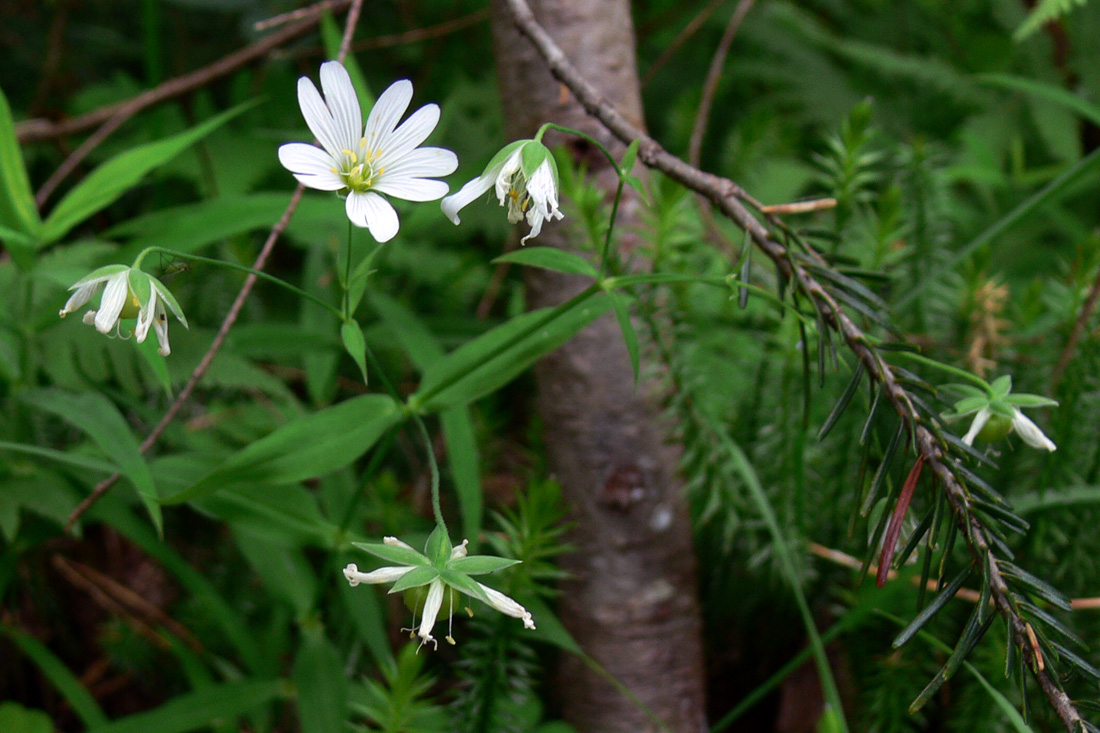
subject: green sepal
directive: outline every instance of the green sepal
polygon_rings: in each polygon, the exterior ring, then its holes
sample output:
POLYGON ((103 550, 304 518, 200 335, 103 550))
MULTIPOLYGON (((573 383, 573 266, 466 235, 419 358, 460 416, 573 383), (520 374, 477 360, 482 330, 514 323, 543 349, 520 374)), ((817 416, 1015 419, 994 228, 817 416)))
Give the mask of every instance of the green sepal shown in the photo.
POLYGON ((520 563, 522 561, 493 556, 473 555, 452 560, 448 565, 448 569, 457 570, 469 575, 479 575, 491 573, 520 563))
POLYGON ((990 404, 989 396, 984 395, 979 396, 967 397, 957 402, 954 406, 953 413, 955 417, 962 417, 973 413, 990 404))
POLYGON ((425 566, 430 565, 429 559, 419 552, 411 548, 377 543, 365 543, 353 542, 354 546, 386 561, 400 565, 425 566))
POLYGON ((466 574, 460 571, 449 568, 442 571, 440 576, 446 584, 470 596, 488 604, 489 600, 486 594, 479 584, 466 574))
POLYGON ((429 566, 420 566, 411 570, 396 581, 389 591, 390 594, 401 592, 408 589, 424 585, 434 580, 440 576, 440 572, 437 568, 429 566))
POLYGON ((1033 407, 1056 406, 1060 404, 1055 400, 1038 395, 1023 393, 1005 395, 1002 401, 1009 404, 1024 407, 1033 407))
POLYGON ((994 414, 1010 419, 1014 417, 1016 409, 999 398, 990 402, 988 405, 989 410, 994 414))
POLYGON ((114 264, 98 268, 76 282, 68 289, 73 290, 86 283, 93 280, 107 277, 131 269, 128 265, 114 264))
POLYGON ((494 168, 501 165, 516 149, 533 141, 527 139, 523 139, 508 144, 494 155, 486 166, 480 177, 487 177, 494 168))
POLYGON ((1010 375, 1004 375, 993 381, 990 386, 997 397, 1004 397, 1011 392, 1012 380, 1010 375))
POLYGON ((521 153, 521 162, 523 175, 528 180, 530 180, 535 171, 548 159, 550 159, 556 188, 558 183, 556 166, 553 161, 553 157, 548 149, 540 142, 532 141, 523 147, 521 153))
POLYGON ((128 275, 129 287, 131 292, 137 299, 143 308, 148 304, 152 291, 152 287, 149 276, 138 268, 130 268, 128 275))
POLYGON ((167 287, 155 277, 149 276, 153 288, 157 291, 158 295, 165 303, 174 316, 178 319, 183 327, 189 329, 189 326, 181 307, 175 297, 167 287))
POLYGON ((451 554, 453 547, 447 533, 441 526, 437 525, 429 536, 426 543, 425 550, 426 555, 436 567, 443 567, 451 558, 451 554))

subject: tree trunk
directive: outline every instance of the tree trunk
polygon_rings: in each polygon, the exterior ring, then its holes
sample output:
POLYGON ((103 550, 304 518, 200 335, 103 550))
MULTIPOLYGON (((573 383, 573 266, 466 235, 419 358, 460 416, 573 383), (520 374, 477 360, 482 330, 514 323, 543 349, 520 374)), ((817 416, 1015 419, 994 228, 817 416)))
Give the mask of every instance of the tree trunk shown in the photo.
MULTIPOLYGON (((644 381, 635 390, 629 358, 615 318, 609 313, 536 366, 537 407, 543 422, 550 466, 561 483, 575 523, 569 540, 576 550, 562 562, 573 578, 564 585, 558 612, 579 644, 674 732, 705 729, 705 683, 691 529, 677 472, 678 448, 668 443, 654 384, 644 381)), ((531 4, 537 18, 591 82, 628 117, 641 124, 642 112, 634 55, 629 0, 537 0, 531 4)), ((538 54, 515 29, 503 0, 494 0, 493 28, 498 71, 509 139, 529 138, 544 121, 584 130, 621 155, 622 149, 590 119, 562 85, 552 78, 538 54)), ((565 719, 581 731, 644 731, 658 728, 638 704, 616 690, 574 656, 565 657, 559 670, 558 689, 565 719)), ((528 304, 533 308, 557 305, 589 284, 582 278, 531 268, 527 272, 528 304)), ((604 158, 574 137, 565 141, 576 160, 584 163, 610 201, 617 180, 604 158)), ((638 202, 632 195, 624 200, 616 229, 619 252, 632 249, 632 233, 638 227, 638 202)), ((545 225, 537 244, 567 247, 570 221, 545 225)), ((547 135, 549 145, 564 142, 547 135)))

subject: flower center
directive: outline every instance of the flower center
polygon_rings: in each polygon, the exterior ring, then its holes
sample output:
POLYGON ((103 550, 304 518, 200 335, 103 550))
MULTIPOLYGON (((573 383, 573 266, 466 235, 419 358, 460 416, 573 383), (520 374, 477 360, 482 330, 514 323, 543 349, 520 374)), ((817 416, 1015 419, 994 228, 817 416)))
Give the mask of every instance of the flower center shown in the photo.
POLYGON ((531 199, 527 191, 526 184, 526 180, 521 171, 517 171, 512 177, 508 194, 508 218, 511 223, 516 223, 522 220, 527 209, 530 205, 531 199))
POLYGON ((366 139, 362 138, 359 142, 358 150, 343 149, 344 162, 341 171, 336 171, 349 189, 356 192, 365 192, 372 187, 377 177, 383 174, 384 166, 378 165, 383 152, 378 148, 370 149, 366 148, 366 139))

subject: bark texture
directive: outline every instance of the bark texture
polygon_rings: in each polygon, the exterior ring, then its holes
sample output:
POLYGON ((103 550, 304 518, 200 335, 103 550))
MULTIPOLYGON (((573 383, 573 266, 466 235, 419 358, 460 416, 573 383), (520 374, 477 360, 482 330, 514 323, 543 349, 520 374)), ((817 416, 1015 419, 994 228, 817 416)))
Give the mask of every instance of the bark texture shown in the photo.
MULTIPOLYGON (((636 695, 672 731, 705 730, 705 702, 702 646, 691 529, 676 468, 679 450, 668 442, 653 384, 643 382, 636 391, 628 355, 614 317, 608 314, 536 366, 537 408, 544 422, 549 461, 570 503, 575 524, 570 541, 577 550, 563 562, 573 579, 564 586, 559 610, 562 620, 581 646, 636 695)), ((539 0, 530 4, 539 20, 581 70, 626 115, 640 126, 642 119, 629 0, 539 0)), ((591 121, 565 88, 552 77, 533 48, 515 31, 504 0, 494 0, 493 28, 498 71, 509 139, 530 137, 544 121, 582 129, 621 153, 622 147, 591 121)), ((564 718, 581 731, 648 731, 659 726, 637 705, 572 656, 566 656, 559 671, 558 688, 564 718)), ((556 305, 583 289, 585 280, 531 268, 527 273, 528 302, 532 308, 556 305)), ((603 158, 585 143, 569 140, 570 151, 586 165, 610 200, 616 180, 603 158)), ((617 227, 620 251, 632 248, 629 233, 637 228, 637 201, 625 199, 617 227)), ((568 247, 569 221, 546 225, 537 244, 568 247)), ((563 142, 547 135, 549 145, 563 142)))

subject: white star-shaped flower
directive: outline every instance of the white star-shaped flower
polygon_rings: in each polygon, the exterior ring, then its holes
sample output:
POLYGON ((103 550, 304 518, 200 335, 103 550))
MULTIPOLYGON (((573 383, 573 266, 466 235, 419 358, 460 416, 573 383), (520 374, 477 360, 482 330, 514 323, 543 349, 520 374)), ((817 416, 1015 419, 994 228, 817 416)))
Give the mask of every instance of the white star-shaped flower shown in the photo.
POLYGON ((458 211, 494 187, 500 205, 508 207, 508 221, 514 224, 526 218, 531 231, 521 239, 521 244, 538 235, 545 221, 563 218, 558 201, 558 172, 552 154, 540 141, 522 140, 511 143, 496 154, 479 177, 470 181, 454 194, 444 198, 441 203, 442 210, 456 225, 460 223, 458 211))
POLYGON ((412 98, 413 88, 409 80, 398 80, 382 93, 370 113, 364 128, 358 98, 346 69, 336 60, 321 65, 320 76, 324 99, 308 77, 300 78, 298 84, 299 103, 308 126, 320 143, 321 148, 306 143, 288 143, 279 147, 278 156, 282 165, 308 188, 346 193, 346 214, 354 225, 368 229, 378 242, 386 242, 395 236, 399 228, 398 214, 385 196, 419 202, 437 200, 448 192, 448 184, 435 178, 453 173, 459 164, 453 151, 436 147, 418 147, 436 127, 440 113, 438 105, 430 104, 420 108, 398 126, 412 98))
POLYGON ((176 299, 160 281, 137 268, 120 265, 109 265, 94 271, 70 287, 74 292, 59 313, 62 318, 84 305, 102 288, 103 292, 98 310, 89 310, 82 319, 84 323, 95 326, 98 331, 112 337, 129 338, 129 333, 123 335, 120 325, 122 319, 137 318, 133 333, 138 343, 144 342, 152 326, 159 344, 158 352, 164 357, 170 354, 166 306, 184 326, 188 327, 186 319, 176 299))
MULTIPOLYGON (((360 572, 355 564, 349 564, 343 571, 349 585, 394 583, 391 593, 427 586, 419 626, 416 630, 422 645, 436 642, 431 633, 440 614, 446 589, 452 589, 447 594, 451 601, 448 617, 453 613, 455 591, 481 600, 500 612, 522 620, 525 628, 535 629, 531 614, 515 600, 468 577, 503 569, 519 562, 490 556, 467 556, 467 540, 452 548, 442 531, 436 530, 429 538, 426 549, 429 555, 421 553, 394 537, 385 537, 382 544, 370 543, 354 543, 357 547, 398 565, 383 567, 368 573, 360 572), (433 562, 427 555, 438 556, 433 562)), ((454 644, 449 630, 446 640, 454 644)))
POLYGON ((1050 451, 1056 450, 1056 444, 1048 438, 1035 423, 1023 414, 1020 407, 1058 406, 1056 401, 1036 395, 1011 392, 1012 382, 1010 376, 1002 376, 991 383, 987 392, 965 385, 951 385, 955 389, 968 395, 956 403, 949 419, 974 415, 971 425, 962 439, 965 444, 972 445, 975 439, 991 442, 1003 439, 1014 430, 1025 443, 1033 447, 1050 451))

